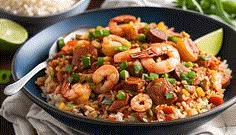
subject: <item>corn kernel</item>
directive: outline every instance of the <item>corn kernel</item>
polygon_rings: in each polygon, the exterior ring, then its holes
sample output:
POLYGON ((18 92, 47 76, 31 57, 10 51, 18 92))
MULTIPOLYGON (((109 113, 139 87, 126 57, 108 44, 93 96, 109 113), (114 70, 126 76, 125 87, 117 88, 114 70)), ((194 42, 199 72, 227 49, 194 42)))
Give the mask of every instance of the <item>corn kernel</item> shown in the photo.
POLYGON ((102 59, 106 62, 109 62, 111 59, 111 57, 107 56, 102 59))
POLYGON ((182 91, 185 96, 188 97, 190 96, 190 93, 185 89, 182 90, 182 91))
POLYGON ((58 108, 61 110, 64 110, 65 106, 65 103, 63 102, 61 102, 58 108))
POLYGON ((157 28, 163 31, 167 31, 168 28, 167 27, 164 22, 160 21, 162 22, 160 22, 157 24, 157 28))
POLYGON ((205 94, 202 88, 200 87, 199 86, 196 90, 198 96, 200 97, 204 97, 205 95, 205 94))

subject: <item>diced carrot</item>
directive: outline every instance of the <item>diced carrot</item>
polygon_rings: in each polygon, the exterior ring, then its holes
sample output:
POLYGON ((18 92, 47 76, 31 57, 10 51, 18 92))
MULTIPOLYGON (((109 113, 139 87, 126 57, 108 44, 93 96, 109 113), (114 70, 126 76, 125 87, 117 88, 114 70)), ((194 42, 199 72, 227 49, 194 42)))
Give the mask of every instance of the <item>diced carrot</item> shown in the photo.
POLYGON ((215 95, 216 96, 211 96, 209 99, 210 102, 217 106, 223 104, 224 102, 223 98, 220 97, 215 95))

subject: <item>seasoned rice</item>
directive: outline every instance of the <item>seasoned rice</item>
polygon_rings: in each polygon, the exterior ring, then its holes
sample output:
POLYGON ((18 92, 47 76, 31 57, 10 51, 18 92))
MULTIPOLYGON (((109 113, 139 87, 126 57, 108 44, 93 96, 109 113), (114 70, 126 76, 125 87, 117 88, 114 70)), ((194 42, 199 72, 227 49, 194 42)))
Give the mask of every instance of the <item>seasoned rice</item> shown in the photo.
MULTIPOLYGON (((147 122, 164 121, 184 118, 199 114, 210 110, 224 103, 223 97, 225 89, 229 84, 232 77, 232 72, 229 68, 226 60, 221 61, 221 58, 206 53, 195 48, 195 54, 188 54, 197 57, 191 59, 178 55, 182 53, 187 54, 183 50, 178 48, 181 44, 181 40, 188 40, 192 47, 197 46, 191 40, 190 36, 185 32, 178 33, 173 31, 173 28, 168 28, 163 22, 153 23, 140 22, 140 18, 128 23, 121 24, 120 28, 123 28, 128 34, 121 34, 112 30, 112 26, 104 27, 99 26, 82 35, 76 35, 62 47, 60 52, 49 61, 44 76, 40 77, 36 80, 36 84, 42 89, 42 95, 47 98, 48 103, 55 105, 60 110, 74 113, 75 115, 98 119, 127 122, 147 122), (178 42, 170 40, 160 39, 156 40, 153 33, 152 29, 158 29, 170 36, 178 36, 178 42), (135 37, 135 30, 140 27, 139 33, 153 39, 146 40, 135 37), (158 69, 152 70, 156 64, 170 60, 176 57, 176 59, 163 67, 157 66, 158 69), (116 46, 119 42, 122 42, 122 47, 116 50, 110 44, 116 46), (151 56, 156 53, 151 49, 158 48, 160 55, 151 56), (145 65, 146 60, 152 63, 152 58, 155 64, 145 65), (121 59, 116 58, 128 53, 128 56, 121 59), (125 45, 129 46, 128 50, 122 50, 125 45), (139 49, 138 52, 130 52, 136 50, 139 49), (174 54, 175 50, 179 54, 174 54), (107 35, 101 35, 102 33, 107 35)), ((118 19, 114 18, 110 21, 118 19)), ((184 45, 188 44, 184 41, 184 45)))

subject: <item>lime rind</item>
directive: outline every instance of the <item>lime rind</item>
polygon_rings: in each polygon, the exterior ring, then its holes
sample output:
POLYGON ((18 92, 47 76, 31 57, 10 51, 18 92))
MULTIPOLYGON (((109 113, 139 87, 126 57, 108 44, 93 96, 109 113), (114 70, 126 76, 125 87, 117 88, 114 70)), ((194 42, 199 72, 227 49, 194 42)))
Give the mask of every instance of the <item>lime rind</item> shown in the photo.
POLYGON ((204 52, 211 53, 209 54, 217 55, 219 52, 222 46, 223 38, 223 28, 219 28, 221 29, 218 29, 203 36, 199 38, 194 41, 197 45, 200 50, 204 52))
POLYGON ((6 19, 0 19, 0 40, 4 41, 10 44, 13 44, 18 45, 22 44, 26 41, 28 37, 28 33, 26 29, 24 27, 17 23, 13 21, 6 19))

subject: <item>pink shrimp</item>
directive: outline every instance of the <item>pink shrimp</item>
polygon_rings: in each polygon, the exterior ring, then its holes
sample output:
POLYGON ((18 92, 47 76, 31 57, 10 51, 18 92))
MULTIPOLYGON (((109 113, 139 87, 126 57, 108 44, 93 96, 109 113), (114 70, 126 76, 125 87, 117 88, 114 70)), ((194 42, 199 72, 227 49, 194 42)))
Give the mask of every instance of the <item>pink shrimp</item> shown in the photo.
POLYGON ((131 47, 131 43, 127 40, 126 39, 116 35, 110 35, 108 36, 103 38, 102 45, 102 52, 107 56, 113 56, 117 51, 116 52, 115 47, 123 46, 127 46, 129 48, 131 47))
POLYGON ((92 91, 92 89, 90 87, 89 83, 82 84, 80 83, 75 83, 77 84, 72 85, 71 89, 65 92, 65 94, 63 94, 64 97, 70 100, 73 100, 78 103, 82 103, 87 102, 89 98, 92 91))
POLYGON ((97 93, 105 93, 112 89, 113 88, 116 83, 117 85, 117 83, 119 79, 119 74, 117 70, 114 66, 110 65, 104 65, 102 66, 95 71, 92 76, 93 81, 96 85, 96 87, 94 91, 97 93), (102 84, 104 79, 106 79, 104 83, 105 84, 102 84))
POLYGON ((143 93, 139 93, 139 94, 132 98, 130 104, 131 108, 136 111, 138 112, 142 112, 146 111, 152 107, 152 100, 149 96, 149 95, 143 93))
POLYGON ((174 70, 176 66, 180 63, 180 56, 176 48, 175 48, 171 45, 164 43, 155 43, 150 46, 150 47, 154 54, 151 55, 153 55, 152 58, 147 58, 149 57, 143 58, 141 58, 141 62, 144 67, 145 68, 150 72, 159 73, 157 74, 162 74, 170 72, 174 70), (155 60, 153 56, 158 56, 162 56, 163 55, 167 55, 168 57, 167 59, 163 60, 159 57, 155 60))
POLYGON ((112 33, 119 36, 124 36, 125 34, 125 32, 123 28, 121 27, 124 25, 118 25, 118 23, 127 23, 131 21, 134 21, 132 22, 136 21, 136 17, 135 16, 127 15, 119 15, 121 16, 117 16, 111 19, 108 26, 109 26, 109 28, 111 32, 112 33))
POLYGON ((114 62, 118 62, 116 63, 121 62, 123 61, 126 60, 128 61, 131 60, 131 55, 132 53, 136 53, 141 51, 140 48, 133 48, 135 49, 130 49, 126 51, 121 52, 114 55, 114 62))

